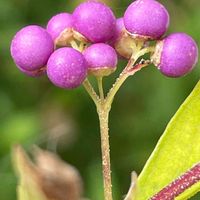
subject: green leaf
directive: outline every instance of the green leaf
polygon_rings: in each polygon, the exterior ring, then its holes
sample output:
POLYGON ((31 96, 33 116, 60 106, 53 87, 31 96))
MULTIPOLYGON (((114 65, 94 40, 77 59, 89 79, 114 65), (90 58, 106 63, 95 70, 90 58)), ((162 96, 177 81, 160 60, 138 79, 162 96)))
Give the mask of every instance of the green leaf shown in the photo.
POLYGON ((200 188, 200 182, 197 183, 183 193, 176 198, 176 200, 186 200, 193 196, 198 192, 199 192, 200 188))
MULTIPOLYGON (((160 139, 155 149, 146 164, 138 179, 138 183, 137 200, 147 200, 159 191, 194 165, 200 161, 200 81, 189 96, 181 106, 175 115, 171 120, 168 125, 164 133, 160 139)), ((182 198, 179 196, 179 200, 181 199, 186 199, 200 190, 200 184, 196 184, 183 194, 182 198)))

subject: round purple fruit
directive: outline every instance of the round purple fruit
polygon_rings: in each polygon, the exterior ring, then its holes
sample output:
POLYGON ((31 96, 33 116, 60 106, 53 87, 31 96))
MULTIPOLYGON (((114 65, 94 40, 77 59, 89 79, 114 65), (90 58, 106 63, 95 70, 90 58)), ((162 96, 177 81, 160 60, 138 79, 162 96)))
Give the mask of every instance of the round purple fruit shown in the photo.
POLYGON ((112 39, 110 43, 112 47, 113 45, 115 49, 119 56, 119 58, 123 58, 130 59, 133 53, 133 49, 132 46, 135 41, 134 42, 134 38, 133 38, 129 35, 125 29, 124 22, 123 18, 118 18, 116 22, 116 25, 114 37, 112 39))
POLYGON ((18 65, 17 67, 20 71, 28 76, 33 77, 39 77, 46 74, 46 66, 37 70, 29 71, 19 67, 18 65))
POLYGON ((47 32, 52 36, 53 40, 57 39, 63 31, 67 29, 71 29, 73 26, 73 24, 72 15, 68 13, 62 13, 58 14, 52 17, 49 21, 47 25, 47 32))
POLYGON ((124 23, 126 28, 129 33, 137 37, 140 37, 148 39, 159 39, 166 31, 168 27, 169 23, 169 16, 168 12, 163 5, 158 2, 155 0, 137 0, 130 4, 129 6, 125 12, 124 17, 124 23))
POLYGON ((92 45, 85 50, 84 53, 83 53, 87 63, 89 73, 90 73, 96 76, 107 76, 113 72, 115 71, 117 64, 117 55, 115 51, 110 45, 102 43, 98 43, 92 45))
POLYGON ((171 77, 179 77, 183 76, 188 73, 193 69, 197 62, 198 58, 198 49, 197 45, 193 39, 188 35, 184 33, 173 33, 157 43, 156 49, 152 59, 154 63, 158 68, 161 72, 163 74, 166 76, 171 77))
POLYGON ((93 43, 102 42, 106 42, 112 38, 114 33, 115 26, 116 20, 114 15, 111 9, 103 3, 95 1, 89 1, 82 3, 77 7, 73 13, 74 23, 75 30, 80 33, 93 43))
POLYGON ((118 18, 116 21, 116 25, 113 38, 112 37, 111 44, 114 44, 118 39, 119 41, 120 37, 125 29, 124 24, 123 18, 118 18))
POLYGON ((80 86, 85 79, 87 75, 87 67, 85 59, 83 55, 78 51, 72 48, 65 47, 57 50, 52 54, 48 61, 47 66, 47 73, 48 77, 53 84, 59 87, 68 89, 72 89, 77 87, 80 86))
POLYGON ((51 54, 54 50, 54 46, 53 41, 51 37, 44 28, 35 25, 32 25, 25 27, 18 32, 17 33, 14 37, 11 44, 11 54, 14 61, 18 67, 25 71, 37 71, 45 67, 49 58, 51 54))

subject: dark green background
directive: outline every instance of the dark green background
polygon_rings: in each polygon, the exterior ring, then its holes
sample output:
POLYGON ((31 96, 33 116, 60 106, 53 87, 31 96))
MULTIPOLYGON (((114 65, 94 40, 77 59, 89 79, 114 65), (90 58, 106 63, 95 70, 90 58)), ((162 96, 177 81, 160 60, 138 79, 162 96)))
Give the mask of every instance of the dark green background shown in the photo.
MULTIPOLYGON (((7 200, 12 200, 16 199, 15 194, 16 180, 11 167, 10 155, 10 151, 13 144, 18 143, 23 144, 29 150, 32 144, 36 144, 46 149, 55 151, 55 147, 58 140, 58 146, 57 150, 61 157, 78 168, 83 178, 84 182, 85 196, 95 200, 102 200, 102 188, 100 152, 100 143, 98 121, 94 105, 82 87, 72 91, 66 91, 55 87, 50 83, 46 77, 37 79, 27 77, 18 71, 13 62, 10 56, 9 48, 11 40, 17 30, 26 25, 31 24, 36 24, 45 25, 49 18, 56 13, 66 11, 71 13, 79 1, 55 0, 0 0, 0 199, 7 200)), ((140 172, 156 143, 170 119, 198 81, 199 77, 199 66, 191 73, 185 77, 177 79, 164 78, 155 67, 151 66, 128 80, 121 89, 114 102, 110 117, 110 137, 115 199, 122 199, 123 194, 127 192, 130 180, 130 173, 134 170, 138 173, 140 172)), ((193 36, 197 42, 200 42, 200 0, 163 0, 162 3, 166 5, 171 16, 171 22, 169 32, 178 32, 183 31, 193 36)), ((114 0, 111 5, 117 17, 121 16, 131 1, 127 0, 120 1, 114 0)), ((106 79, 106 87, 109 88, 113 81, 113 76, 106 79)), ((119 69, 123 67, 119 65, 119 69)))

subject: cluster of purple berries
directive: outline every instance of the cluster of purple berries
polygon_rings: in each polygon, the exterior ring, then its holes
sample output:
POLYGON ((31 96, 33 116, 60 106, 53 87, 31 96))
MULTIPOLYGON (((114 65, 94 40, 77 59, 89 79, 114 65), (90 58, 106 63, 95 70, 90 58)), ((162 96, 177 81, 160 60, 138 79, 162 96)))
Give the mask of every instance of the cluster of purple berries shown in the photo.
POLYGON ((169 23, 169 15, 164 6, 155 0, 135 0, 125 11, 123 18, 116 19, 111 9, 103 3, 96 1, 89 1, 82 3, 76 8, 72 14, 66 13, 61 13, 54 16, 49 20, 46 29, 36 25, 32 25, 25 27, 18 32, 12 40, 11 49, 11 53, 14 60, 19 69, 26 74, 35 77, 39 76, 46 73, 52 83, 59 87, 70 89, 80 86, 86 78, 88 73, 97 76, 106 76, 115 71, 117 64, 118 58, 124 58, 129 59, 133 53, 132 42, 137 41, 143 41, 143 46, 148 46, 149 41, 156 40, 157 42, 154 53, 151 56, 151 60, 164 75, 171 77, 179 77, 184 75, 192 70, 196 63, 198 58, 198 49, 196 43, 191 37, 184 33, 174 33, 168 36, 163 37, 167 30, 169 23), (76 41, 77 49, 72 43, 76 41))

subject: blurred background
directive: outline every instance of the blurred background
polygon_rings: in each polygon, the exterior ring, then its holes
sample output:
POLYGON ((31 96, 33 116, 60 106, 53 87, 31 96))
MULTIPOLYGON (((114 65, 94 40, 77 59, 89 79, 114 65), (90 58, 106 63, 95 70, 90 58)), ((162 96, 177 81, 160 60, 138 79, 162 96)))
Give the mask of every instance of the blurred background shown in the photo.
MULTIPOLYGON (((72 12, 75 7, 81 1, 56 0, 0 0, 0 98, 0 196, 5 200, 16 200, 16 195, 15 191, 16 183, 16 179, 12 170, 10 152, 13 144, 20 143, 30 150, 32 144, 36 144, 44 148, 58 153, 62 158, 73 165, 79 170, 84 182, 84 196, 96 200, 102 200, 101 154, 100 149, 100 141, 97 114, 94 105, 82 87, 72 91, 63 90, 55 87, 50 83, 46 77, 38 78, 34 79, 26 76, 18 71, 10 56, 9 48, 11 40, 15 33, 24 26, 30 24, 39 24, 45 26, 49 18, 55 14, 61 12, 72 12)), ((115 200, 120 200, 127 191, 130 183, 130 174, 134 170, 139 174, 141 170, 170 119, 184 100, 189 94, 199 79, 199 66, 190 74, 185 77, 177 79, 172 79, 162 76, 155 67, 151 66, 143 70, 130 79, 125 83, 116 97, 113 106, 110 116, 110 137, 112 164, 114 192, 115 200)), ((186 32, 195 38, 198 43, 200 42, 200 0, 171 0, 165 1, 161 1, 167 8, 171 16, 171 23, 169 32, 186 32)), ((108 0, 107 2, 113 9, 117 17, 122 16, 126 8, 132 1, 130 0, 108 0)), ((106 79, 106 86, 108 89, 116 77, 112 76, 106 79)), ((126 63, 121 61, 119 69, 126 63)), ((197 196, 192 199, 200 199, 197 196)))

